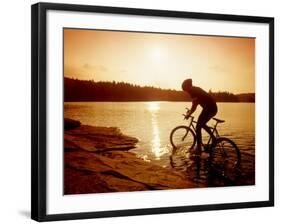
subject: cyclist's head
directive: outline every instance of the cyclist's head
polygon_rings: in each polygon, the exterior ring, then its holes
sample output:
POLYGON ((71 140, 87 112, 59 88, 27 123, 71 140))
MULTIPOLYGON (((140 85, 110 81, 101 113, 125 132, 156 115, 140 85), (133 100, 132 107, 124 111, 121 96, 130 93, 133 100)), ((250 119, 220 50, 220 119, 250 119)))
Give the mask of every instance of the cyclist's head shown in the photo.
POLYGON ((188 79, 184 80, 184 82, 182 84, 182 89, 185 91, 189 90, 192 86, 192 79, 188 79))

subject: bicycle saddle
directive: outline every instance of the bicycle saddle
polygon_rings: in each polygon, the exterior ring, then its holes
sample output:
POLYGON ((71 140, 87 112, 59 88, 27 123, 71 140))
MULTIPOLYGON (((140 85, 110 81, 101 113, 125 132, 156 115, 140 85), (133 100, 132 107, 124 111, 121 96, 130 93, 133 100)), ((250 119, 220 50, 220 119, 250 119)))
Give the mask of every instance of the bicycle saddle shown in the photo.
POLYGON ((225 121, 226 120, 216 119, 218 118, 214 118, 212 119, 219 123, 224 123, 225 121))

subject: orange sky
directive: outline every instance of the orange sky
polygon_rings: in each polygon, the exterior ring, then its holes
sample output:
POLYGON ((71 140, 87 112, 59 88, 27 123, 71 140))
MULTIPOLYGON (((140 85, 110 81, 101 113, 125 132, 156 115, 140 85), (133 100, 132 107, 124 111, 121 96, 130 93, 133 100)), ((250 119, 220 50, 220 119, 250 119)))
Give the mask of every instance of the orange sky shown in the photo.
POLYGON ((93 79, 96 81, 122 81, 140 85, 150 85, 158 87, 176 89, 180 90, 182 81, 187 78, 192 78, 194 85, 199 86, 206 90, 212 89, 214 91, 229 91, 235 93, 255 92, 255 39, 251 38, 232 38, 208 36, 160 34, 90 30, 72 29, 64 29, 64 76, 82 79, 93 79))

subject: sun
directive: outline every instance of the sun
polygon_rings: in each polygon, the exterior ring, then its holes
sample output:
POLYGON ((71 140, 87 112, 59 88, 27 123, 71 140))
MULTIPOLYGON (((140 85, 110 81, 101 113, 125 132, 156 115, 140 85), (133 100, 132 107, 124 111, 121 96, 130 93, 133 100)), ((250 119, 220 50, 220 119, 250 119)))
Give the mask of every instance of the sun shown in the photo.
POLYGON ((151 61, 161 63, 159 62, 164 62, 166 59, 166 52, 164 48, 160 47, 156 46, 158 47, 152 47, 150 51, 150 57, 151 61))

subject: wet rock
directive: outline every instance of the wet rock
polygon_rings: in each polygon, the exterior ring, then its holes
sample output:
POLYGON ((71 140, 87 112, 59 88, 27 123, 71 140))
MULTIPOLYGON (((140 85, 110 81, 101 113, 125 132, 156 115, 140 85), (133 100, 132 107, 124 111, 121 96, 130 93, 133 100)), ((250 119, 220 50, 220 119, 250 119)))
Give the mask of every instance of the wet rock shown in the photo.
POLYGON ((95 152, 99 151, 118 150, 128 150, 134 148, 138 140, 135 138, 128 136, 122 134, 118 128, 112 127, 96 127, 85 125, 83 125, 78 128, 73 129, 65 132, 64 137, 65 142, 70 142, 77 147, 89 151, 95 152))
POLYGON ((79 121, 67 118, 64 118, 64 130, 68 130, 79 127, 81 124, 81 122, 79 121))

